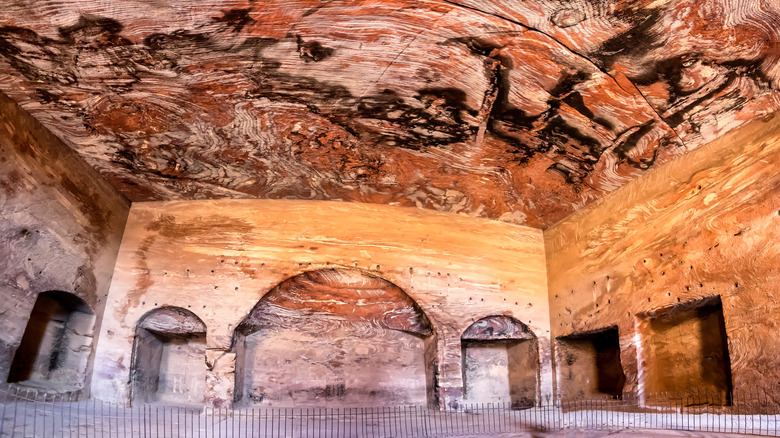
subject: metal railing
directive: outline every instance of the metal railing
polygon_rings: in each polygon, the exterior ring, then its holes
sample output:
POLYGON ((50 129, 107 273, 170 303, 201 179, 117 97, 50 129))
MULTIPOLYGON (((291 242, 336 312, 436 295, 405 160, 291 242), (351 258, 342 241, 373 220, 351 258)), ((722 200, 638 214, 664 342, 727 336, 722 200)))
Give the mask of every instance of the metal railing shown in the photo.
POLYGON ((128 407, 101 401, 84 399, 79 393, 50 394, 40 390, 13 385, 0 391, 0 437, 115 437, 205 437, 413 437, 494 436, 498 434, 533 431, 551 432, 567 429, 594 430, 636 430, 661 429, 780 436, 780 413, 778 403, 770 396, 762 392, 729 394, 698 391, 653 394, 640 397, 626 395, 619 397, 573 397, 544 401, 532 407, 490 403, 469 404, 437 410, 416 406, 339 408, 197 408, 159 404, 128 407))

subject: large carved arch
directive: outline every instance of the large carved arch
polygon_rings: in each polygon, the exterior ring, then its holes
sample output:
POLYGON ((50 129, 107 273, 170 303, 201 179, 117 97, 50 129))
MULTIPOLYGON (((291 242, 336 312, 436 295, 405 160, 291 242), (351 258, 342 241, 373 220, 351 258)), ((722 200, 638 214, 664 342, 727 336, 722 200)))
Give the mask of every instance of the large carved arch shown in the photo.
POLYGON ((423 404, 433 399, 434 332, 428 319, 413 299, 397 286, 381 278, 357 270, 326 269, 303 273, 284 281, 266 294, 236 329, 234 343, 237 355, 235 402, 276 406, 351 406, 412 403, 423 404))

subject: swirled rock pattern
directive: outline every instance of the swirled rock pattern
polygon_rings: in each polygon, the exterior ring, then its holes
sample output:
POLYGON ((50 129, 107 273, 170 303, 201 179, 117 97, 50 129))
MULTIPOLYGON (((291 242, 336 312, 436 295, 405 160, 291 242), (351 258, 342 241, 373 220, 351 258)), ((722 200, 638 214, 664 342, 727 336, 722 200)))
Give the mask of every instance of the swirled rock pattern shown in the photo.
MULTIPOLYGON (((561 369, 582 369, 588 359, 571 349, 571 340, 616 330, 625 380, 624 392, 643 391, 647 394, 678 391, 705 391, 716 396, 709 403, 723 404, 728 391, 736 391, 735 406, 758 405, 743 395, 758 389, 774 394, 780 374, 774 352, 780 347, 774 334, 778 329, 776 314, 780 308, 776 293, 780 278, 780 227, 780 198, 776 195, 780 180, 780 121, 776 116, 770 120, 751 123, 627 185, 597 203, 571 215, 545 232, 551 315, 554 322, 551 329, 561 369)), ((577 373, 560 373, 558 390, 570 394, 581 388, 592 391, 577 373)), ((770 394, 768 403, 777 412, 780 401, 770 394)))
POLYGON ((543 228, 648 170, 780 107, 780 34, 780 4, 775 1, 733 0, 626 0, 501 2, 496 0, 333 0, 115 1, 88 0, 22 2, 3 0, 0 15, 0 88, 85 158, 132 201, 219 198, 280 198, 341 200, 408 205, 491 218, 543 228))
POLYGON ((277 327, 292 328, 306 326, 308 330, 321 335, 334 329, 349 326, 361 327, 366 332, 393 330, 408 332, 424 337, 432 334, 430 323, 414 301, 399 288, 385 280, 355 271, 339 269, 325 269, 302 274, 285 281, 267 294, 253 309, 237 330, 244 335, 277 327))
POLYGON ((500 315, 483 318, 475 322, 466 329, 461 337, 462 340, 480 340, 484 341, 489 340, 512 339, 534 339, 535 335, 521 322, 511 317, 500 315))

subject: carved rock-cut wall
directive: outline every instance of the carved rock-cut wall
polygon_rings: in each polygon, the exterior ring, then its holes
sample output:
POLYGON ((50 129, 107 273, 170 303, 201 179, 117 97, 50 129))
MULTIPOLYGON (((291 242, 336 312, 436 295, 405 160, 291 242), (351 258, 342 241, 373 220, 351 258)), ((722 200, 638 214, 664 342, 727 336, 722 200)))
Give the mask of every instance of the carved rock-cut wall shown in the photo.
POLYGON ((132 201, 216 198, 278 198, 343 200, 415 206, 545 227, 648 170, 778 107, 780 5, 775 2, 747 0, 584 1, 404 0, 336 1, 303 0, 171 2, 81 0, 58 2, 54 8, 45 2, 3 2, 0 14, 0 87, 94 166, 132 201))
MULTIPOLYGON (((555 344, 557 357, 556 365, 558 372, 559 386, 562 395, 569 397, 591 396, 596 394, 616 396, 622 395, 625 378, 620 359, 620 349, 618 329, 614 327, 594 332, 558 337, 555 344)), ((664 367, 656 367, 661 373, 664 367)))
MULTIPOLYGON (((776 117, 753 123, 656 170, 560 222, 545 232, 553 337, 592 332, 617 325, 619 334, 620 360, 626 376, 625 392, 695 391, 705 393, 722 403, 729 387, 742 394, 759 389, 771 393, 780 377, 775 353, 778 349, 777 290, 780 283, 780 198, 776 195, 780 182, 780 120, 776 117)), ((558 389, 565 390, 565 366, 557 365, 558 389)), ((556 360, 565 360, 565 355, 555 354, 556 360)))
POLYGON ((536 401, 541 399, 539 384, 540 377, 539 360, 539 347, 536 336, 525 324, 511 317, 497 315, 480 319, 467 328, 461 337, 463 362, 464 400, 468 403, 510 403, 516 407, 532 407, 536 401))
MULTIPOLYGON (((544 251, 541 230, 506 223, 410 208, 341 202, 274 200, 208 200, 133 204, 109 296, 110 310, 103 319, 101 337, 98 345, 92 393, 101 398, 125 402, 133 339, 138 322, 148 311, 168 306, 182 307, 196 314, 206 325, 206 402, 211 405, 244 404, 355 405, 371 397, 371 390, 395 400, 454 407, 463 402, 463 381, 461 336, 474 322, 495 314, 519 321, 536 336, 534 351, 524 368, 534 370, 532 392, 549 397, 552 385, 544 251), (365 384, 371 372, 365 361, 389 373, 365 384), (257 351, 255 355, 241 353, 242 337, 257 351), (284 388, 319 388, 313 393, 280 391, 284 388), (377 386, 362 395, 359 389, 377 386)), ((484 325, 498 336, 516 335, 501 325, 484 325)))
MULTIPOLYGON (((20 347, 23 351, 36 343, 24 345, 25 330, 41 294, 52 291, 73 294, 85 303, 92 315, 81 312, 71 313, 73 327, 77 327, 73 340, 81 339, 69 347, 78 350, 86 347, 85 370, 81 363, 67 364, 53 376, 75 388, 89 385, 93 342, 89 337, 98 332, 129 206, 128 202, 71 150, 7 97, 0 93, 0 298, 0 380, 27 380, 26 376, 12 376, 11 366, 20 347), (69 370, 78 371, 68 376, 69 370)), ((36 312, 41 319, 49 319, 51 311, 36 312)))
POLYGON ((716 296, 679 305, 642 316, 642 321, 639 328, 642 339, 642 359, 644 363, 644 386, 648 393, 671 392, 680 393, 692 388, 711 396, 716 400, 726 400, 732 388, 731 366, 728 348, 728 340, 720 298, 716 296))

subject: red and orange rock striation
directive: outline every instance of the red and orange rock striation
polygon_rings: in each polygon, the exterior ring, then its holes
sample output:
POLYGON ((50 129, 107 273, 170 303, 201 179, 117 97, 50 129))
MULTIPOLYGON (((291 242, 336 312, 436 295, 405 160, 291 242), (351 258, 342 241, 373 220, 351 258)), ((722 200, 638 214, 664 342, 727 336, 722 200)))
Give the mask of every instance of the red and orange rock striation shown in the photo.
MULTIPOLYGON (((569 361, 567 341, 610 330, 619 332, 620 361, 626 376, 626 392, 638 390, 648 394, 667 391, 700 390, 723 395, 732 389, 741 393, 758 389, 771 392, 780 375, 773 353, 778 348, 773 334, 778 329, 776 289, 780 256, 777 243, 780 202, 777 193, 780 158, 780 120, 774 119, 749 124, 635 181, 544 231, 553 339, 558 353, 557 364, 569 361)), ((558 389, 565 391, 580 376, 575 372, 572 379, 559 374, 558 389)))
POLYGON ((628 0, 503 2, 483 0, 435 1, 248 1, 88 2, 4 2, 0 16, 0 88, 84 157, 133 201, 217 198, 279 198, 340 200, 407 205, 498 219, 543 228, 655 166, 695 148, 748 121, 764 117, 778 107, 780 4, 747 0, 628 0))

